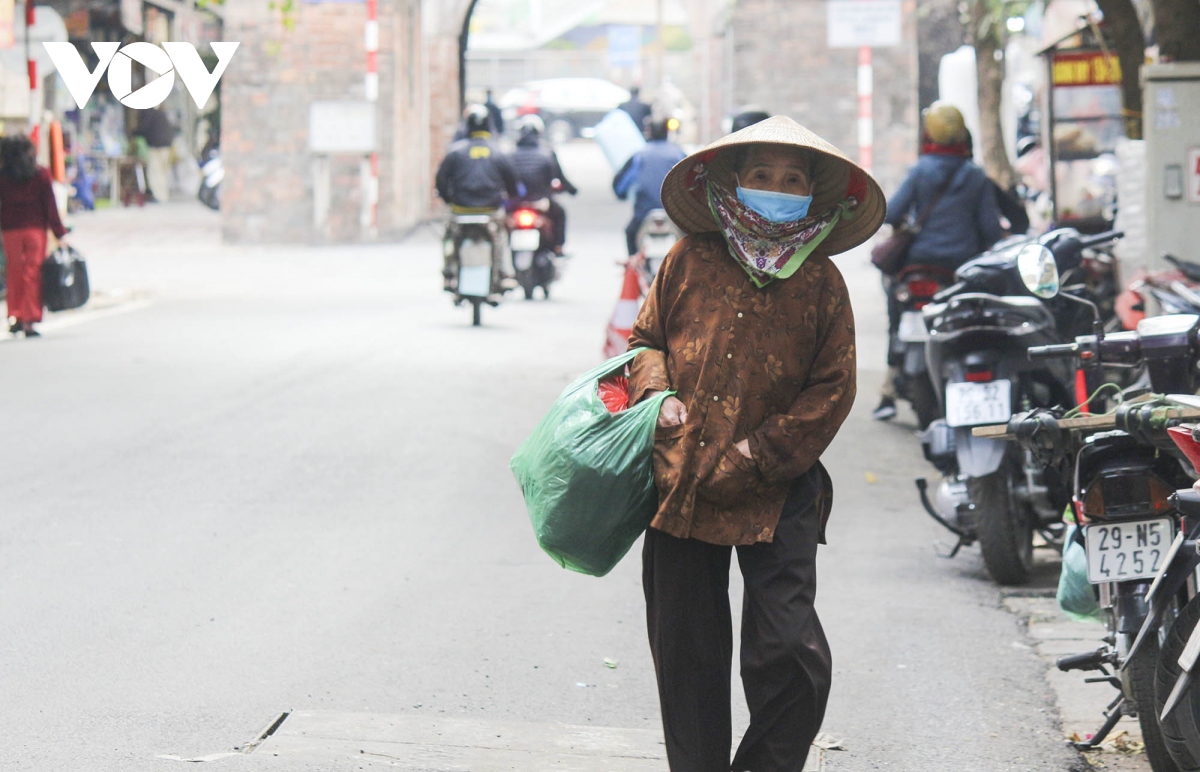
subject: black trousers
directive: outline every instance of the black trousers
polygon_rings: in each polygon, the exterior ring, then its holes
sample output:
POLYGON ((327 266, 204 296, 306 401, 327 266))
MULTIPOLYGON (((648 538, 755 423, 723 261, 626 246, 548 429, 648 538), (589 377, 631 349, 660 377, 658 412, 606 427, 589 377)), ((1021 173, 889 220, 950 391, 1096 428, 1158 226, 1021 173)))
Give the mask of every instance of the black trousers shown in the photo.
POLYGON ((731 765, 731 701, 732 623, 728 589, 731 547, 714 545, 649 529, 644 540, 643 577, 649 637, 657 678, 668 758, 671 772, 799 772, 822 723, 831 683, 831 652, 814 608, 819 517, 816 499, 819 474, 814 470, 793 482, 773 542, 736 547, 745 587, 741 633, 741 675, 751 721, 731 765))
POLYGON ((547 213, 548 218, 551 220, 553 228, 553 236, 555 240, 555 246, 562 248, 565 244, 566 226, 566 221, 567 217, 565 209, 556 201, 552 198, 548 198, 549 206, 547 213))
POLYGON ((629 256, 635 255, 639 250, 637 235, 644 221, 645 217, 635 215, 626 226, 625 233, 627 241, 627 248, 629 256))

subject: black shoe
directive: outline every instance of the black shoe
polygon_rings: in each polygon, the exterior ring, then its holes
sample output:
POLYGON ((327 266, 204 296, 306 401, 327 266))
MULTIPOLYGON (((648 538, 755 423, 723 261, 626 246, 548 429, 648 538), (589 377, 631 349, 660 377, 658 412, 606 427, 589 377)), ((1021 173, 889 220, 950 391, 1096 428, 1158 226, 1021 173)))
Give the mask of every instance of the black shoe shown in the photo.
POLYGON ((22 330, 22 326, 20 322, 13 322, 9 327, 9 332, 14 335, 19 334, 22 330))
POLYGON ((874 420, 883 421, 890 420, 896 416, 897 412, 894 399, 886 397, 884 397, 877 408, 873 411, 871 415, 874 420))
POLYGON ((36 337, 40 337, 41 333, 34 328, 32 324, 29 324, 24 327, 24 334, 26 338, 36 337))

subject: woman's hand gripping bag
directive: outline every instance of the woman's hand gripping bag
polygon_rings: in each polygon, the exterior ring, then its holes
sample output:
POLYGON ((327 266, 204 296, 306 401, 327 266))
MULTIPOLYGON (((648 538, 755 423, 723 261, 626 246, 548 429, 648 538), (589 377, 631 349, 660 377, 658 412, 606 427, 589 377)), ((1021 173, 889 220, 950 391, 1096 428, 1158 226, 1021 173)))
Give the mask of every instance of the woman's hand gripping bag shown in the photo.
POLYGON ((674 392, 663 392, 632 407, 612 413, 600 396, 602 380, 608 404, 620 405, 611 398, 614 385, 620 383, 627 364, 643 349, 635 349, 605 362, 568 386, 511 460, 511 468, 520 484, 539 546, 564 568, 595 576, 604 576, 617 564, 651 522, 658 507, 652 469, 654 430, 662 401, 674 392))

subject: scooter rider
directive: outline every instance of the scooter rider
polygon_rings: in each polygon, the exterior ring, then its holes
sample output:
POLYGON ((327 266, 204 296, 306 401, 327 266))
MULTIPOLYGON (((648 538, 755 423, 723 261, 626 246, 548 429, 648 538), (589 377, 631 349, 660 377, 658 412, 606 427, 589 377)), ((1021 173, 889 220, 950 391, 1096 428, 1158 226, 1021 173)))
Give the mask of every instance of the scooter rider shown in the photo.
MULTIPOLYGON (((923 111, 922 153, 888 203, 885 223, 895 227, 907 220, 918 218, 930 207, 923 225, 911 243, 903 265, 931 265, 951 271, 990 247, 1003 236, 994 188, 983 170, 971 161, 970 136, 961 112, 951 104, 939 100, 923 111)), ((871 415, 876 420, 889 420, 895 416, 895 381, 899 368, 889 362, 888 374, 881 389, 881 401, 871 415)), ((899 325, 900 310, 889 291, 889 333, 894 335, 899 325)))
POLYGON ((556 255, 562 255, 565 241, 566 211, 554 198, 555 189, 553 184, 556 179, 561 185, 561 190, 575 196, 579 190, 565 177, 553 148, 543 140, 545 127, 541 117, 534 115, 527 115, 520 119, 517 145, 511 159, 517 179, 521 199, 532 202, 544 200, 548 202, 547 216, 553 224, 556 255))
MULTIPOLYGON (((439 196, 450 205, 454 214, 486 214, 496 219, 498 232, 503 232, 505 223, 504 200, 518 198, 517 180, 510 160, 492 140, 488 110, 484 105, 474 104, 467 108, 464 121, 469 136, 451 144, 438 170, 436 177, 436 189, 439 196)), ((493 259, 501 261, 504 288, 509 289, 516 286, 511 260, 502 238, 493 241, 493 259)), ((444 272, 448 278, 451 274, 449 264, 444 272)))
POLYGON ((678 125, 677 119, 651 118, 647 123, 645 129, 648 141, 642 149, 633 155, 617 173, 613 180, 613 190, 619 199, 625 200, 631 190, 635 192, 633 217, 625 229, 628 253, 631 257, 638 252, 637 233, 650 210, 662 208, 661 189, 663 181, 673 166, 685 157, 684 151, 669 139, 670 130, 678 125))

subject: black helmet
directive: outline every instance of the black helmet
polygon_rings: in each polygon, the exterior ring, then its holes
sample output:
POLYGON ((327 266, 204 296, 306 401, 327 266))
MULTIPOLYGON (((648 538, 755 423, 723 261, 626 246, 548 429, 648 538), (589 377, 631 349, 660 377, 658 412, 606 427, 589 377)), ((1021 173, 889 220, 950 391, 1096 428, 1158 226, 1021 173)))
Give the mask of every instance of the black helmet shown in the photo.
POLYGON ((464 115, 467 134, 484 131, 490 131, 490 115, 487 107, 481 104, 473 104, 468 106, 464 115))
POLYGON ((645 119, 645 133, 648 140, 665 140, 669 137, 670 127, 670 119, 666 118, 654 118, 653 117, 645 119))
POLYGON ((735 132, 771 117, 769 113, 759 108, 746 106, 737 114, 732 118, 731 132, 735 132))

